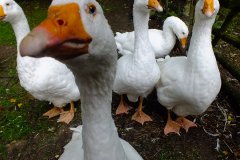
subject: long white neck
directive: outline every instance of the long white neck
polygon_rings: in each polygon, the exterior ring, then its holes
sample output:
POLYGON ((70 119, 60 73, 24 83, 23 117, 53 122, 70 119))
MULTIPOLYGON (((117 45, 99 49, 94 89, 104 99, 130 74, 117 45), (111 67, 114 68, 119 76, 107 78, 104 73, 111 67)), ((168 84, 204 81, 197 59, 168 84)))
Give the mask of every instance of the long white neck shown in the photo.
POLYGON ((19 51, 19 47, 22 40, 30 31, 30 29, 28 23, 28 22, 25 15, 24 14, 23 12, 21 16, 19 16, 21 17, 16 19, 15 17, 15 22, 14 20, 11 24, 15 34, 17 43, 17 53, 18 51, 17 55, 18 54, 17 56, 20 56, 19 51))
POLYGON ((17 67, 18 75, 20 82, 22 86, 26 86, 27 84, 25 80, 27 79, 31 79, 31 78, 33 71, 35 62, 39 60, 39 59, 34 58, 30 57, 23 57, 20 55, 19 48, 20 44, 23 39, 30 31, 29 25, 25 15, 22 10, 19 16, 14 18, 12 22, 10 22, 14 31, 16 37, 17 45, 17 67))
POLYGON ((139 7, 134 4, 133 9, 133 16, 134 24, 135 38, 134 55, 135 59, 139 60, 140 61, 143 59, 150 59, 154 60, 155 58, 155 56, 149 40, 148 29, 148 24, 150 12, 147 8, 145 9, 143 9, 139 7))
POLYGON ((174 34, 172 26, 173 26, 173 22, 171 21, 165 21, 163 25, 163 32, 164 40, 165 44, 166 44, 170 46, 171 45, 173 46, 175 44, 176 38, 175 34, 174 34))
POLYGON ((92 66, 76 68, 69 67, 73 72, 76 78, 76 82, 79 82, 78 86, 79 86, 81 94, 81 108, 82 112, 83 132, 83 140, 84 160, 126 160, 125 153, 119 139, 118 135, 111 113, 112 91, 114 76, 115 78, 116 61, 117 59, 114 54, 114 57, 108 56, 110 57, 105 58, 105 62, 101 59, 95 61, 96 67, 92 66), (102 62, 104 65, 98 65, 102 62), (84 74, 80 73, 82 69, 84 74), (109 64, 105 65, 104 63, 109 64))
POLYGON ((215 18, 207 19, 200 19, 197 17, 194 24, 192 33, 193 33, 191 38, 190 45, 187 57, 193 69, 200 69, 210 65, 213 66, 213 65, 217 66, 216 59, 212 48, 211 37, 212 28, 215 18))

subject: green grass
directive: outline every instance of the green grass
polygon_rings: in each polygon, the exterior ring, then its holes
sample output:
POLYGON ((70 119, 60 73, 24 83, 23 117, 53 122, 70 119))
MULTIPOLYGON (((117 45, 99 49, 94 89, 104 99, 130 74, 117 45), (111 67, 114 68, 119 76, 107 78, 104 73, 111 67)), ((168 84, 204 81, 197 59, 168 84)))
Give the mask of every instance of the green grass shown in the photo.
MULTIPOLYGON (((6 144, 8 144, 15 140, 26 139, 36 132, 43 132, 47 130, 49 126, 49 122, 46 120, 41 120, 41 118, 43 111, 41 110, 45 110, 44 105, 46 108, 46 102, 40 102, 34 103, 34 100, 30 100, 28 94, 19 84, 15 67, 10 64, 6 70, 9 72, 5 73, 11 77, 5 84, 1 82, 0 89, 0 107, 4 107, 4 111, 0 109, 0 159, 7 160, 6 144)), ((15 61, 15 59, 11 59, 5 63, 11 63, 11 61, 15 61)))
POLYGON ((186 150, 186 152, 185 153, 179 152, 177 152, 175 148, 173 146, 167 145, 162 148, 161 149, 157 156, 159 158, 156 160, 200 160, 201 158, 201 152, 200 154, 198 149, 191 148, 193 149, 190 150, 186 150))
POLYGON ((42 21, 47 17, 47 9, 45 8, 41 8, 38 3, 39 2, 36 2, 35 7, 31 8, 29 8, 25 9, 26 12, 25 13, 29 23, 31 29, 32 28, 33 28, 37 26, 42 21))
POLYGON ((27 94, 25 90, 18 85, 15 85, 8 88, 7 86, 0 86, 0 106, 9 107, 13 107, 14 105, 18 105, 20 103, 24 101, 25 97, 26 93, 27 94), (15 102, 10 102, 12 101, 17 101, 15 102))
MULTIPOLYGON (((28 20, 28 22, 30 26, 30 28, 34 28, 36 26, 46 17, 47 13, 47 9, 45 8, 41 8, 38 1, 33 1, 29 2, 23 2, 18 4, 22 7, 28 20)), ((0 32, 1 30, 0 39, 0 45, 15 45, 16 43, 15 36, 11 26, 8 22, 0 22, 0 32)))
MULTIPOLYGON (((8 67, 3 69, 6 71, 1 71, 1 76, 6 76, 11 78, 4 80, 1 79, 0 86, 0 107, 4 107, 6 109, 0 111, 0 159, 7 160, 7 156, 6 145, 15 140, 26 139, 35 132, 40 132, 45 130, 49 127, 48 121, 41 121, 40 123, 39 117, 41 117, 43 106, 47 103, 41 102, 35 104, 34 109, 27 96, 27 92, 20 86, 19 81, 17 77, 16 64, 16 57, 14 57, 5 62, 8 67)), ((31 29, 36 26, 46 17, 47 12, 47 8, 43 8, 39 6, 39 2, 35 0, 36 1, 18 3, 22 6, 29 23, 31 29)), ((6 22, 0 22, 0 45, 16 45, 15 35, 10 24, 6 22)))
POLYGON ((40 104, 37 110, 36 107, 33 114, 32 111, 33 110, 29 104, 24 104, 22 108, 15 107, 13 107, 18 109, 9 110, 5 110, 2 112, 0 112, 0 159, 5 159, 7 160, 7 156, 6 145, 7 144, 11 143, 12 141, 25 140, 33 134, 40 132, 46 132, 49 126, 49 122, 45 120, 43 121, 39 121, 40 113, 41 115, 42 111, 39 111, 44 107, 40 104), (36 113, 35 112, 38 112, 38 114, 36 113))
POLYGON ((0 22, 0 32, 1 30, 0 39, 0 44, 3 45, 12 45, 16 44, 15 40, 15 36, 10 24, 8 23, 0 22))
POLYGON ((15 110, 11 110, 13 111, 5 111, 4 114, 1 115, 0 130, 0 141, 4 141, 8 143, 9 143, 14 140, 21 138, 26 138, 24 137, 28 135, 28 133, 31 133, 33 129, 29 124, 29 123, 27 120, 27 113, 24 112, 24 110, 19 110, 21 111, 15 110))
MULTIPOLYGON (((41 121, 39 118, 41 117, 42 111, 45 108, 42 106, 47 106, 45 102, 38 102, 37 104, 33 104, 33 100, 28 100, 27 93, 18 83, 8 88, 8 87, 4 86, 0 86, 0 105, 6 109, 0 111, 0 159, 6 159, 7 154, 6 151, 6 144, 8 144, 15 140, 26 139, 34 133, 48 130, 49 122, 45 120, 41 121)), ((13 81, 17 81, 16 79, 13 81)))
POLYGON ((0 77, 7 77, 4 79, 5 78, 0 79, 0 106, 8 107, 13 107, 14 105, 18 105, 18 103, 23 102, 24 99, 27 92, 20 86, 17 74, 16 65, 16 56, 12 56, 5 61, 1 62, 2 65, 0 67, 4 68, 2 69, 0 73, 1 76, 0 77), (17 102, 12 102, 10 101, 15 101, 17 102))

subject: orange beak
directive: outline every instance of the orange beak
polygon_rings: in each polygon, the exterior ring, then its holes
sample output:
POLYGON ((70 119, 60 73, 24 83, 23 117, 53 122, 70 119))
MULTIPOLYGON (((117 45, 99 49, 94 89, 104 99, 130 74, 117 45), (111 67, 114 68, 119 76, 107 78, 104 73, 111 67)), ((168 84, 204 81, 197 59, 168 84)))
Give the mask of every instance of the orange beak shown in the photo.
POLYGON ((179 41, 181 41, 182 48, 185 48, 186 46, 187 38, 183 38, 179 41))
POLYGON ((0 20, 3 20, 4 19, 6 15, 5 14, 2 6, 0 4, 0 20))
POLYGON ((60 59, 72 58, 80 55, 88 53, 88 46, 92 39, 85 29, 81 18, 80 11, 80 7, 75 3, 69 3, 69 4, 50 7, 48 11, 48 17, 38 26, 24 38, 20 46, 20 52, 22 56, 27 56, 38 57, 49 56, 60 59))
POLYGON ((159 0, 149 0, 148 3, 148 8, 151 9, 158 11, 158 12, 162 12, 163 10, 163 9, 159 2, 157 1, 159 0))
POLYGON ((202 10, 203 14, 204 14, 209 17, 213 15, 214 11, 214 0, 204 0, 204 5, 202 10))

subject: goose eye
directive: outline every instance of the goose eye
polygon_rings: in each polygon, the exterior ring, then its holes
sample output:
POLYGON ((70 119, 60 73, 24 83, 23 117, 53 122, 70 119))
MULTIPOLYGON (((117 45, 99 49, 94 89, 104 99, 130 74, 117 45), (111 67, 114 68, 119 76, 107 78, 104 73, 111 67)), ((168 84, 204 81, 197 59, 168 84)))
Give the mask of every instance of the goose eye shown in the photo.
POLYGON ((185 32, 182 32, 183 35, 185 35, 185 32))
POLYGON ((87 11, 88 10, 87 12, 92 15, 94 15, 96 12, 96 6, 92 4, 89 4, 88 7, 87 11))
POLYGON ((10 6, 10 3, 6 3, 6 6, 10 6))

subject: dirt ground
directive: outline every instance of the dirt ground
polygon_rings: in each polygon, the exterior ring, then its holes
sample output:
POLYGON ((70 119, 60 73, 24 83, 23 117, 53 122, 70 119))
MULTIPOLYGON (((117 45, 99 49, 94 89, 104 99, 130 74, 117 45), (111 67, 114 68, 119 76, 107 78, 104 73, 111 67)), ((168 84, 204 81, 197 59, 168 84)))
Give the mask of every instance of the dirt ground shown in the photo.
MULTIPOLYGON (((114 115, 115 111, 120 99, 119 96, 113 93, 112 113, 118 130, 119 136, 129 142, 140 154, 146 160, 220 160, 234 160, 240 158, 240 118, 233 109, 239 106, 231 101, 229 96, 222 90, 216 99, 209 108, 203 115, 188 118, 195 121, 198 126, 197 128, 191 128, 187 134, 181 129, 181 136, 171 134, 166 137, 163 133, 163 128, 166 122, 167 117, 166 110, 157 101, 156 94, 154 90, 144 102, 144 111, 152 117, 154 121, 145 123, 143 126, 131 120, 134 110, 127 115, 114 115), (217 145, 221 146, 219 150, 216 149, 217 145)), ((77 110, 74 120, 69 125, 56 123, 57 118, 49 119, 44 118, 40 115, 52 107, 48 103, 42 102, 47 107, 40 109, 38 107, 39 100, 28 99, 32 105, 27 109, 29 113, 31 121, 28 122, 33 125, 49 120, 49 130, 42 132, 34 132, 27 138, 14 141, 6 145, 8 149, 8 160, 56 160, 63 151, 63 147, 71 138, 71 132, 68 127, 75 127, 81 124, 81 118, 80 103, 76 102, 77 110)), ((119 32, 130 31, 133 29, 131 12, 132 8, 132 1, 126 0, 105 0, 102 4, 106 11, 105 14, 114 32, 119 32)), ((8 57, 15 57, 16 47, 0 46, 0 59, 5 59, 8 57), (4 54, 6 53, 15 53, 13 54, 4 54)), ((157 22, 151 22, 152 27, 159 23, 157 22)), ((128 103, 135 108, 137 104, 128 103)), ((1 76, 4 71, 2 69, 1 76)), ((3 67, 3 62, 0 67, 3 67)))

